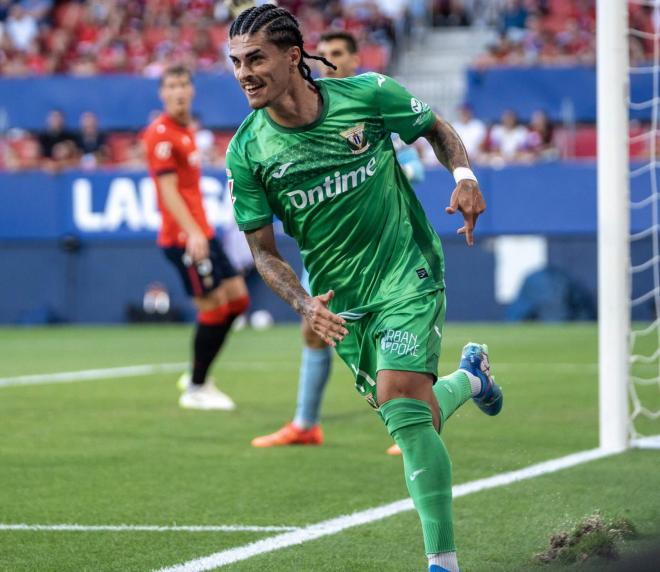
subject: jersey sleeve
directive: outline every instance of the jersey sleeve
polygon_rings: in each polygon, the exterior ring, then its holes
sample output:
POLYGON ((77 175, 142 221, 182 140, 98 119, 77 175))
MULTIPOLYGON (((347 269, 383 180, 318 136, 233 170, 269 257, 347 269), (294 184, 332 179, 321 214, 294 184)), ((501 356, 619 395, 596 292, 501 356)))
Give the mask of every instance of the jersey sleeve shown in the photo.
POLYGON ((169 173, 175 173, 177 168, 176 153, 172 140, 167 137, 166 133, 160 134, 151 133, 146 135, 145 142, 149 169, 157 176, 169 173))
POLYGON ((257 229, 272 223, 273 213, 267 200, 265 190, 253 173, 247 160, 241 153, 230 144, 226 158, 228 186, 234 210, 235 218, 240 231, 248 231, 257 229))
POLYGON ((379 74, 373 74, 375 96, 385 127, 391 132, 399 134, 402 140, 407 144, 412 142, 431 129, 435 123, 436 117, 430 106, 412 95, 407 89, 390 77, 379 74))

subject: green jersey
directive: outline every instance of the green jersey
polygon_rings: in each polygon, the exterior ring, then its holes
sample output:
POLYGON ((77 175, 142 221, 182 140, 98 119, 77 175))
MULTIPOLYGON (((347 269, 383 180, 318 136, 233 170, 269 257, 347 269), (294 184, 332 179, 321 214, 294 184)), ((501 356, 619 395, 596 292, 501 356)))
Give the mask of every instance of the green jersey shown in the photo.
POLYGON ((265 109, 253 111, 245 120, 230 143, 227 156, 228 183, 239 229, 249 231, 271 224, 275 215, 282 221, 285 232, 297 240, 305 268, 309 271, 312 295, 317 295, 331 289, 336 292, 329 309, 349 319, 383 308, 389 303, 444 288, 444 263, 441 245, 396 158, 390 133, 397 133, 408 144, 432 128, 436 119, 430 108, 389 77, 373 73, 345 79, 323 79, 318 82, 323 101, 323 111, 315 122, 301 128, 285 128, 275 123, 265 109))

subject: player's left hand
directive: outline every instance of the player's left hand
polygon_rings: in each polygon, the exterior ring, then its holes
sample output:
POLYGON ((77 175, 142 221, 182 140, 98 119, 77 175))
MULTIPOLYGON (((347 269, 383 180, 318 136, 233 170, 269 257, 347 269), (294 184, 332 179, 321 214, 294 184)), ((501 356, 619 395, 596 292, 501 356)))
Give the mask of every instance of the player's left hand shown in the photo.
POLYGON ((473 230, 480 214, 484 213, 486 206, 485 201, 477 182, 472 180, 464 179, 459 182, 452 193, 449 206, 445 209, 447 214, 453 214, 458 210, 463 214, 464 224, 457 232, 459 234, 464 234, 468 246, 473 246, 474 242, 473 237, 473 230))
POLYGON ((345 319, 327 309, 330 301, 334 296, 334 291, 330 290, 324 294, 308 298, 302 314, 307 320, 314 332, 327 344, 332 347, 336 347, 337 342, 341 342, 349 332, 344 326, 346 322, 345 319))

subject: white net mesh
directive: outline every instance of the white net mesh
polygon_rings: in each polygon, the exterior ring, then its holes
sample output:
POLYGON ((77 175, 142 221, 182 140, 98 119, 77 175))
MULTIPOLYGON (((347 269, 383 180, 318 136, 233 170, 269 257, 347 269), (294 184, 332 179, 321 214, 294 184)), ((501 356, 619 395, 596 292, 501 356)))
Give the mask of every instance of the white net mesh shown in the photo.
POLYGON ((657 171, 660 166, 658 119, 660 107, 660 0, 629 0, 630 74, 630 99, 629 106, 631 125, 629 142, 631 155, 630 175, 631 221, 630 252, 631 256, 630 279, 632 325, 630 339, 630 359, 631 439, 637 439, 646 435, 660 433, 660 235, 658 175, 657 171))

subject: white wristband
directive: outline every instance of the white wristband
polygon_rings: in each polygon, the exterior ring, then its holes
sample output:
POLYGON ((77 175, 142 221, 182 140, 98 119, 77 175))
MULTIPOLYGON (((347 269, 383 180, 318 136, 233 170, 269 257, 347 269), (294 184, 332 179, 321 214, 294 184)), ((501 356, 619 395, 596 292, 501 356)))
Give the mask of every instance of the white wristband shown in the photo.
POLYGON ((459 167, 453 170, 453 176, 457 184, 462 180, 472 180, 478 182, 476 177, 470 168, 466 167, 459 167))

